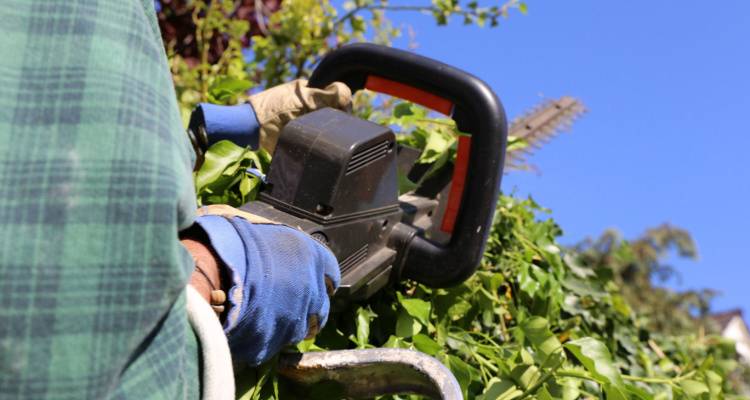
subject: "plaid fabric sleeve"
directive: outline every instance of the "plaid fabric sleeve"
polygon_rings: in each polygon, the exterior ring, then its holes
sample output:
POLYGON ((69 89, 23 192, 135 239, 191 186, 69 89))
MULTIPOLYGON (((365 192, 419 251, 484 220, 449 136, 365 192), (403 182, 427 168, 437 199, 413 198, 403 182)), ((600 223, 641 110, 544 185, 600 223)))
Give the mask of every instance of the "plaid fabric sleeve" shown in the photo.
POLYGON ((190 148, 179 115, 173 87, 154 14, 152 0, 3 0, 0 12, 0 398, 61 399, 110 398, 198 398, 199 384, 197 342, 186 318, 184 288, 192 268, 192 260, 177 240, 177 232, 193 222, 195 207, 190 148))

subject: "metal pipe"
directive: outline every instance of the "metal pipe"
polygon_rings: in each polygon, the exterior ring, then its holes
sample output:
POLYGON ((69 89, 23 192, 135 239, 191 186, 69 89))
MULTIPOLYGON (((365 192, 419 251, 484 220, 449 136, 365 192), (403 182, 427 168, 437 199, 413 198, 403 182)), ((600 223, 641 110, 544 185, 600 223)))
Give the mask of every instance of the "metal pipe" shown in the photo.
POLYGON ((279 364, 279 374, 298 384, 307 386, 326 381, 339 383, 345 397, 368 398, 391 394, 419 394, 442 400, 463 400, 461 389, 453 374, 436 359, 420 352, 404 349, 384 349, 345 350, 289 354, 281 354, 279 364))

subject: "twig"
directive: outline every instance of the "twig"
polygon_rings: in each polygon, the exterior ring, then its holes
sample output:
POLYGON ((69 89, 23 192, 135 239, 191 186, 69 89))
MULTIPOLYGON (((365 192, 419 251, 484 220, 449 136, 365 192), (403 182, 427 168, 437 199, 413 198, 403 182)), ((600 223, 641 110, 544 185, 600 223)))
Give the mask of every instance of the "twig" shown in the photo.
MULTIPOLYGON (((621 374, 622 379, 625 380, 657 384, 666 384, 671 385, 694 376, 697 371, 690 371, 692 372, 672 378, 660 378, 656 377, 654 378, 633 376, 631 375, 621 374)), ((585 372, 572 370, 560 370, 556 372, 558 376, 577 378, 598 382, 597 379, 585 372)))
POLYGON ((359 6, 349 11, 336 21, 333 23, 334 31, 341 24, 352 17, 356 14, 361 11, 369 10, 400 11, 431 11, 435 8, 432 6, 399 6, 377 5, 368 5, 366 6, 359 6))
POLYGON ((265 14, 263 10, 265 6, 262 0, 255 0, 255 5, 254 9, 256 21, 260 30, 264 36, 268 36, 268 31, 267 27, 265 23, 265 14))
MULTIPOLYGON (((333 23, 334 30, 341 24, 352 17, 356 14, 362 11, 371 11, 375 10, 388 11, 409 11, 424 12, 443 11, 433 6, 386 5, 381 4, 379 5, 367 5, 355 7, 333 23)), ((455 9, 450 11, 451 13, 459 16, 468 17, 479 17, 481 13, 478 9, 471 9, 467 10, 461 9, 455 9)), ((490 17, 505 15, 510 8, 518 3, 518 0, 511 0, 506 3, 495 11, 490 13, 490 17)))
POLYGON ((693 376, 698 371, 694 371, 672 378, 656 378, 640 377, 628 375, 623 374, 621 375, 624 380, 634 381, 638 381, 646 383, 667 384, 673 384, 678 382, 689 378, 693 376))

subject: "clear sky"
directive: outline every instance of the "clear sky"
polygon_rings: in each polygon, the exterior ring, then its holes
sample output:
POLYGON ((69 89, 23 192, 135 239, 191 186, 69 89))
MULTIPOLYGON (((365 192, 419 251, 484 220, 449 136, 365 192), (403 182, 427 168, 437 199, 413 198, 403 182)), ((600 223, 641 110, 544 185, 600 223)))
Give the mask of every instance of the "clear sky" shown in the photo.
POLYGON ((504 178, 503 190, 533 195, 537 201, 553 210, 553 215, 566 232, 562 242, 571 244, 613 226, 632 239, 649 227, 668 222, 688 229, 696 240, 700 257, 698 261, 673 260, 683 279, 670 285, 680 288, 713 288, 723 292, 713 303, 714 310, 742 307, 748 320, 750 307, 750 80, 750 0, 716 2, 694 1, 549 1, 527 0, 529 11, 525 16, 515 12, 497 28, 463 27, 458 20, 446 27, 436 27, 431 17, 413 13, 388 13, 396 23, 414 27, 419 52, 475 74, 490 84, 502 100, 511 118, 543 99, 569 95, 580 97, 590 110, 569 132, 556 138, 531 159, 542 174, 514 172, 504 178))

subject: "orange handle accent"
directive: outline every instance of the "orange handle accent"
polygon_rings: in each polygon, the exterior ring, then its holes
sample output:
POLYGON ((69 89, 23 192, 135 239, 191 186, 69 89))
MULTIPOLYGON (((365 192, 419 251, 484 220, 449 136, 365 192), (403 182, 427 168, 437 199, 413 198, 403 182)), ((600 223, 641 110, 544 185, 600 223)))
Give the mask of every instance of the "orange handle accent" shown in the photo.
POLYGON ((368 75, 364 88, 393 96, 416 103, 441 113, 447 116, 451 115, 453 108, 453 102, 436 95, 420 89, 395 81, 375 75, 368 75))
POLYGON ((468 166, 471 144, 471 137, 467 136, 459 136, 458 141, 458 145, 451 186, 449 193, 446 209, 441 226, 441 231, 452 234, 463 195, 468 166))
MULTIPOLYGON (((450 117, 454 104, 449 100, 415 87, 375 75, 368 75, 364 88, 397 97, 416 103, 450 117)), ((455 226, 455 222, 459 211, 463 194, 469 159, 471 143, 471 138, 467 136, 460 136, 458 140, 458 146, 451 186, 446 209, 441 226, 441 230, 448 233, 452 233, 455 226)))

